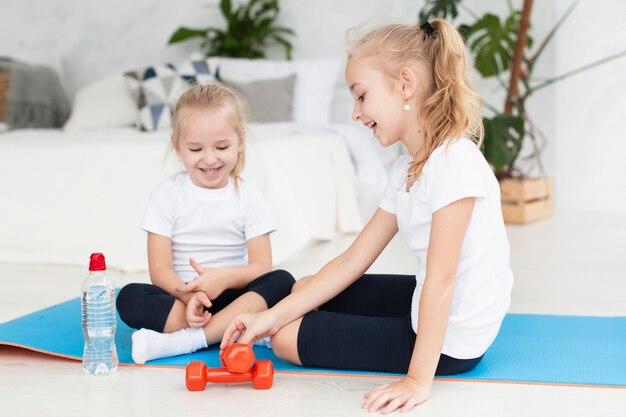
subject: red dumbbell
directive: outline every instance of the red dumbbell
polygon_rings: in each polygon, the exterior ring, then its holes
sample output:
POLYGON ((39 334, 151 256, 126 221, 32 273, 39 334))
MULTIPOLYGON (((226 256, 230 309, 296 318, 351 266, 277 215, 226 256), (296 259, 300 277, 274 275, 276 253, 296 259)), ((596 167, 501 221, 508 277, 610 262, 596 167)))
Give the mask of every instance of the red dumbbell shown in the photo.
POLYGON ((229 372, 227 368, 207 368, 205 363, 200 361, 193 361, 188 364, 186 368, 186 386, 189 391, 202 391, 205 387, 207 382, 220 383, 236 383, 252 381, 254 389, 268 389, 272 387, 274 370, 272 362, 268 360, 261 360, 254 363, 252 368, 242 373, 235 373, 229 372))
POLYGON ((236 343, 228 346, 220 355, 220 362, 230 373, 244 373, 248 371, 255 361, 255 355, 250 344, 236 343))

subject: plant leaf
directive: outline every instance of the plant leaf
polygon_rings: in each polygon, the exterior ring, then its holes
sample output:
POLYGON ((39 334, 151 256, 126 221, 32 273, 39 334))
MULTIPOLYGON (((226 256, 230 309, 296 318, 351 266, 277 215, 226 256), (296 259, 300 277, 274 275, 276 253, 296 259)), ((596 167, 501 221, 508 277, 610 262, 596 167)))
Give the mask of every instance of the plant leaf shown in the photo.
POLYGON ((222 14, 228 22, 230 22, 232 18, 232 5, 230 0, 221 0, 220 3, 220 7, 222 14))
POLYGON ((168 41, 168 44, 172 44, 187 40, 195 37, 206 38, 207 34, 210 29, 194 29, 183 27, 181 27, 172 35, 168 41))
POLYGON ((289 28, 283 27, 275 27, 271 28, 271 31, 274 32, 287 33, 285 34, 295 35, 295 31, 289 28))
POLYGON ((287 60, 291 60, 292 58, 292 44, 288 41, 282 37, 274 34, 270 37, 273 39, 277 42, 283 45, 285 49, 285 56, 287 60))
POLYGON ((434 17, 440 17, 447 18, 449 14, 454 18, 456 18, 458 14, 458 4, 462 0, 427 0, 426 2, 420 11, 419 16, 419 22, 422 23, 434 17))
POLYGON ((271 26, 275 19, 274 17, 270 17, 260 20, 260 21, 257 26, 258 30, 263 30, 271 26))
MULTIPOLYGON (((511 23, 513 19, 507 20, 509 24, 502 25, 498 17, 492 14, 486 14, 471 26, 470 33, 468 39, 470 43, 469 47, 475 55, 475 68, 480 72, 483 77, 495 76, 509 68, 509 62, 512 56, 512 51, 515 45, 517 35, 516 30, 517 25, 511 23)), ((512 13, 519 13, 515 11, 512 13)))
POLYGON ((471 25, 466 24, 462 24, 457 27, 457 30, 461 36, 464 42, 467 43, 467 41, 471 33, 472 27, 471 25))
POLYGON ((484 140, 482 148, 485 157, 491 166, 497 171, 507 170, 520 152, 525 131, 524 121, 522 117, 518 116, 514 116, 503 113, 491 118, 483 118, 484 130, 484 140))
POLYGON ((194 37, 199 37, 203 39, 202 48, 207 56, 217 55, 222 56, 257 58, 264 57, 266 48, 271 41, 284 46, 288 60, 291 56, 292 46, 287 37, 295 36, 295 32, 288 28, 275 25, 280 10, 278 0, 251 0, 234 2, 230 0, 220 0, 220 10, 226 22, 226 29, 210 28, 199 30, 184 28, 178 30, 170 43, 182 41, 194 37))

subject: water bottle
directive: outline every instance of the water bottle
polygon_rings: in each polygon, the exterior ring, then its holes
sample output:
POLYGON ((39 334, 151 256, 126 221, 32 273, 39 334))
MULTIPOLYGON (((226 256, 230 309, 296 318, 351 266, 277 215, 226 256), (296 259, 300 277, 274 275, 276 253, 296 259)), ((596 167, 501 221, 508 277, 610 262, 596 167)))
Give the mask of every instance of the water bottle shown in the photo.
POLYGON ((82 327, 84 339, 83 366, 86 373, 90 375, 107 375, 115 371, 118 365, 118 359, 115 344, 116 319, 115 288, 111 280, 107 277, 105 257, 102 253, 93 253, 90 258, 89 273, 82 286, 81 306, 82 310, 82 327))

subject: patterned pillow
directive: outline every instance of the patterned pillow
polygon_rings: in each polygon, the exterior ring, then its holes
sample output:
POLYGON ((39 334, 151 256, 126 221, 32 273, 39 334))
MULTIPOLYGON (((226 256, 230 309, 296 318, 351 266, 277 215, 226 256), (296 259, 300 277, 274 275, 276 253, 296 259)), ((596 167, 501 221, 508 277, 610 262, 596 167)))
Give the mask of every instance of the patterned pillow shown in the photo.
POLYGON ((208 62, 204 60, 192 60, 190 61, 186 61, 179 65, 178 72, 181 77, 191 85, 195 85, 199 84, 201 85, 210 83, 216 80, 217 76, 216 73, 218 68, 213 68, 213 72, 209 68, 208 62))
POLYGON ((215 80, 214 71, 210 71, 207 62, 202 60, 184 62, 177 68, 172 64, 160 64, 135 71, 131 71, 124 74, 128 88, 139 110, 138 119, 136 124, 137 128, 143 131, 153 131, 170 128, 172 124, 172 113, 176 103, 181 94, 193 85, 210 83, 215 80))

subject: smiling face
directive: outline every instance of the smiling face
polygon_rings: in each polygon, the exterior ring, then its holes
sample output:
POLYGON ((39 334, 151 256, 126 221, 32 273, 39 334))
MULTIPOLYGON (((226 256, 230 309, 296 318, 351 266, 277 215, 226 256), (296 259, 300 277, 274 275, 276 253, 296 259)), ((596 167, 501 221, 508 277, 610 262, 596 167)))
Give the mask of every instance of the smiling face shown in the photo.
POLYGON ((404 133, 407 116, 403 111, 404 99, 401 93, 401 87, 398 81, 379 70, 373 65, 372 58, 353 58, 348 61, 345 72, 346 80, 354 100, 354 107, 352 115, 353 120, 359 121, 372 130, 374 135, 383 146, 388 146, 400 140, 404 133))
POLYGON ((223 106, 221 108, 207 107, 188 107, 181 109, 179 135, 175 149, 180 158, 192 181, 195 185, 204 188, 215 189, 225 187, 228 183, 229 176, 237 164, 239 153, 243 151, 243 143, 233 125, 231 113, 227 107, 223 106))

